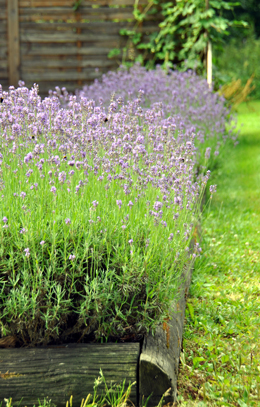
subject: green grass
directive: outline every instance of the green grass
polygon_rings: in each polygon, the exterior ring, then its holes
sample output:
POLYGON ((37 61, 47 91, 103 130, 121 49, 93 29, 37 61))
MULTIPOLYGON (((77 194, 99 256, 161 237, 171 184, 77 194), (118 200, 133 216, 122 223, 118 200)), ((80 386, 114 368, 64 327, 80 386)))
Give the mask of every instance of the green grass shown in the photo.
POLYGON ((211 183, 218 185, 217 192, 210 203, 210 207, 206 209, 202 227, 202 257, 196 262, 190 298, 187 305, 184 341, 179 380, 179 399, 182 406, 260 406, 260 348, 259 344, 260 330, 260 184, 260 101, 241 104, 238 109, 238 126, 244 123, 239 138, 239 144, 223 156, 219 166, 212 175, 211 183))

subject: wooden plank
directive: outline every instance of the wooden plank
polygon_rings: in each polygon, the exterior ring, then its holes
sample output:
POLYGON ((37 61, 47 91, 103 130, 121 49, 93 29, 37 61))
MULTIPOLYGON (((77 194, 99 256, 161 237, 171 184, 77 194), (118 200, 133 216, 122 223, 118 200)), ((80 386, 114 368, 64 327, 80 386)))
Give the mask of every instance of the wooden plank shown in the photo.
POLYGON ((9 78, 9 84, 17 87, 20 74, 19 72, 20 62, 20 50, 19 31, 18 8, 18 0, 8 0, 7 4, 8 22, 8 56, 9 78))
POLYGON ((57 32, 43 33, 39 32, 32 33, 28 31, 20 35, 21 40, 22 42, 39 43, 70 43, 68 42, 74 43, 78 41, 90 42, 95 41, 100 41, 101 44, 104 40, 115 41, 121 37, 118 35, 111 34, 113 35, 107 34, 108 35, 91 32, 84 34, 79 34, 72 32, 57 32))
POLYGON ((8 78, 9 80, 8 69, 6 68, 0 68, 0 84, 2 80, 5 79, 7 80, 8 78))
MULTIPOLYGON (((20 0, 18 5, 22 8, 31 7, 54 7, 61 6, 70 7, 72 8, 75 2, 75 0, 20 0)), ((95 0, 94 6, 98 6, 96 5, 103 6, 133 6, 135 2, 135 0, 95 0)), ((93 0, 83 0, 82 5, 85 6, 92 6, 93 4, 93 0)), ((146 5, 148 4, 148 0, 139 0, 138 3, 140 5, 146 5)))
MULTIPOLYGON (((1 60, 0 58, 0 69, 2 69, 6 70, 7 73, 8 65, 7 60, 1 60)), ((0 77, 1 79, 1 75, 0 77)))
POLYGON ((3 37, 0 37, 0 47, 5 46, 7 46, 7 35, 3 34, 3 37))
POLYGON ((35 55, 33 56, 40 55, 78 55, 76 54, 85 55, 101 55, 106 54, 113 48, 120 47, 120 43, 118 40, 113 42, 107 41, 102 42, 102 48, 99 42, 94 42, 90 44, 86 44, 84 43, 82 48, 77 49, 76 45, 63 47, 59 44, 51 44, 45 45, 29 44, 31 43, 25 44, 21 43, 21 55, 35 55))
MULTIPOLYGON (((66 71, 52 70, 45 71, 43 70, 38 70, 38 72, 32 71, 34 72, 28 72, 28 70, 23 70, 22 68, 21 75, 22 79, 29 82, 33 82, 40 83, 44 81, 67 81, 69 77, 72 80, 81 80, 94 79, 99 76, 93 68, 86 68, 81 72, 79 73, 74 70, 68 69, 66 71)), ((116 65, 111 63, 111 68, 116 65)))
POLYGON ((7 17, 7 10, 6 3, 1 5, 0 6, 0 11, 1 9, 0 16, 1 23, 2 25, 3 21, 6 21, 7 17))
MULTIPOLYGON (((173 403, 177 402, 177 382, 179 362, 181 348, 185 314, 185 308, 191 280, 192 270, 192 262, 188 261, 183 271, 181 279, 182 283, 179 290, 179 301, 173 303, 169 310, 170 319, 166 321, 160 326, 157 327, 153 337, 151 333, 144 339, 140 356, 139 365, 139 404, 140 406, 143 396, 145 400, 153 391, 152 397, 148 401, 147 407, 152 407, 157 405, 165 392, 170 389, 168 396, 164 398, 164 404, 173 403)), ((194 242, 193 240, 190 245, 191 254, 194 242)))
MULTIPOLYGON (((114 64, 110 60, 106 58, 102 58, 98 59, 95 57, 92 59, 88 58, 86 59, 78 60, 74 58, 70 59, 66 58, 53 59, 53 58, 40 57, 36 59, 35 58, 31 59, 23 59, 22 69, 28 72, 33 72, 38 69, 42 69, 43 70, 51 68, 59 68, 66 69, 73 68, 75 69, 79 67, 82 68, 94 68, 102 66, 105 67, 109 67, 114 64)), ((0 62, 0 68, 1 66, 1 60, 0 62)))
POLYGON ((2 86, 3 91, 7 91, 8 89, 8 78, 3 78, 0 73, 0 83, 2 86))
MULTIPOLYGON (((55 22, 51 23, 47 22, 40 23, 32 22, 20 22, 20 33, 23 34, 27 33, 28 31, 32 34, 43 32, 67 32, 76 32, 76 29, 80 28, 82 33, 94 32, 99 33, 105 34, 109 33, 109 35, 114 34, 119 34, 119 30, 123 28, 129 28, 129 29, 133 27, 133 23, 129 22, 116 22, 118 23, 108 21, 106 22, 93 22, 85 23, 79 22, 73 21, 75 22, 55 22)), ((155 21, 153 23, 149 22, 144 22, 142 27, 137 27, 137 32, 141 32, 150 33, 159 30, 155 21)))
MULTIPOLYGON (((60 21, 75 20, 75 14, 72 9, 68 7, 64 7, 60 8, 56 7, 49 8, 35 8, 31 9, 20 8, 20 14, 19 21, 45 21, 43 20, 52 21, 60 21)), ((80 11, 81 20, 96 21, 111 21, 115 20, 122 21, 134 20, 132 7, 121 8, 117 8, 95 9, 86 7, 82 7, 80 11)), ((145 19, 148 20, 153 20, 155 16, 150 16, 145 19)))
MULTIPOLYGON (((49 397, 57 407, 65 406, 71 395, 73 395, 73 405, 80 405, 81 401, 86 398, 89 393, 93 395, 94 380, 98 378, 101 367, 108 386, 112 383, 121 383, 125 379, 127 384, 137 381, 137 368, 140 349, 140 343, 121 343, 93 344, 76 344, 47 347, 0 349, 0 396, 12 398, 12 404, 17 403, 23 396, 23 405, 30 407, 38 404, 38 398, 43 402, 43 397, 49 397)), ((136 404, 137 394, 137 385, 132 386, 131 399, 136 404)), ((97 387, 97 393, 100 394, 104 386, 102 385, 97 387)))
POLYGON ((7 43, 4 43, 6 44, 0 46, 0 59, 6 59, 7 61, 7 43))
MULTIPOLYGON (((0 32, 2 36, 4 32, 5 33, 6 33, 7 36, 7 21, 2 21, 0 25, 0 32)), ((1 11, 1 7, 0 5, 0 9, 1 11)))

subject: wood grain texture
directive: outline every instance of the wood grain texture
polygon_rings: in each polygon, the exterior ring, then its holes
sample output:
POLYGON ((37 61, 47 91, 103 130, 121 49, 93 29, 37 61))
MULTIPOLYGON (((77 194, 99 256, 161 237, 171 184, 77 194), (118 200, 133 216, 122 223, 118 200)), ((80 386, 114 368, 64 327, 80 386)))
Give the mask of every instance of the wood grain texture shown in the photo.
MULTIPOLYGON (((129 22, 116 22, 106 21, 88 22, 90 23, 73 21, 71 22, 48 22, 44 21, 40 23, 29 21, 31 22, 20 22, 20 33, 25 35, 28 31, 32 34, 43 32, 44 33, 55 33, 59 32, 62 33, 66 32, 71 33, 76 33, 77 28, 80 28, 82 33, 86 33, 91 32, 112 35, 120 35, 119 30, 123 28, 129 28, 129 29, 133 27, 133 23, 129 22)), ((144 22, 142 26, 137 27, 137 32, 151 33, 157 30, 156 25, 149 22, 144 22)))
POLYGON ((153 394, 146 407, 154 407, 158 404, 163 394, 171 387, 169 396, 165 397, 164 404, 176 402, 177 398, 177 384, 178 370, 181 347, 185 313, 186 300, 188 293, 191 280, 192 268, 188 263, 182 274, 182 284, 179 291, 179 299, 177 303, 172 305, 172 307, 169 311, 170 319, 157 328, 154 336, 150 335, 144 339, 142 347, 139 364, 139 406, 142 398, 146 399, 152 392, 153 394))
MULTIPOLYGON (((72 8, 75 2, 75 0, 19 0, 19 6, 24 8, 29 7, 54 7, 63 6, 70 7, 72 8)), ((95 5, 104 6, 133 6, 135 2, 135 0, 95 0, 95 5)), ((83 6, 92 6, 93 4, 93 0, 83 0, 82 5, 83 6)), ((148 4, 148 0, 139 0, 138 4, 141 5, 146 5, 148 4)))
MULTIPOLYGON (((107 54, 111 49, 109 45, 109 41, 106 41, 102 47, 96 47, 96 43, 89 45, 88 47, 84 46, 83 48, 77 49, 76 44, 68 44, 65 48, 59 44, 21 44, 21 48, 22 62, 25 57, 30 57, 34 58, 36 56, 52 56, 57 57, 57 55, 63 57, 76 55, 78 54, 87 56, 91 55, 97 57, 102 56, 107 59, 107 54)), ((118 41, 111 43, 118 45, 118 41)))
POLYGON ((78 41, 91 42, 98 42, 102 43, 104 41, 115 41, 119 40, 120 36, 115 34, 111 34, 109 33, 105 34, 97 32, 88 32, 84 34, 79 34, 72 32, 74 31, 68 32, 63 32, 55 31, 48 33, 36 32, 32 32, 26 31, 28 32, 21 33, 21 42, 27 42, 34 43, 32 42, 43 43, 63 43, 65 44, 70 43, 74 43, 78 41))
MULTIPOLYGON (((112 383, 122 383, 125 378, 127 385, 137 380, 137 370, 140 347, 140 343, 108 343, 106 344, 73 344, 45 347, 4 349, 0 350, 0 399, 12 397, 12 405, 16 405, 23 396, 23 405, 30 407, 38 404, 38 398, 43 402, 44 397, 49 397, 58 407, 65 406, 71 395, 73 395, 73 405, 79 406, 83 398, 85 399, 89 393, 93 395, 94 380, 98 378, 101 367, 108 386, 112 383)), ((133 385, 130 399, 136 404, 137 390, 137 385, 133 385)), ((104 386, 96 388, 99 395, 104 386)))
POLYGON ((8 27, 8 60, 9 80, 9 84, 14 86, 18 86, 18 81, 20 78, 19 67, 20 69, 20 49, 19 30, 18 7, 18 0, 8 0, 7 3, 8 27))
MULTIPOLYGON (((51 68, 59 68, 62 66, 63 70, 71 68, 77 69, 78 67, 83 68, 95 68, 103 66, 104 67, 110 67, 114 65, 110 60, 103 58, 98 59, 97 57, 91 58, 93 59, 88 58, 83 60, 78 60, 75 58, 64 58, 63 60, 59 59, 49 58, 40 57, 39 59, 34 59, 32 60, 28 59, 24 59, 23 64, 23 69, 26 69, 27 73, 32 72, 32 73, 37 71, 37 69, 43 70, 51 68)), ((0 62, 0 68, 1 66, 1 60, 0 62)))
MULTIPOLYGON (((50 20, 54 21, 61 20, 66 21, 69 19, 75 20, 75 13, 71 7, 41 7, 37 8, 19 8, 20 15, 19 20, 22 21, 50 20)), ((82 7, 80 11, 81 20, 98 21, 108 21, 117 20, 126 21, 130 19, 134 20, 132 7, 118 8, 99 8, 97 9, 89 7, 82 7)))
POLYGON ((23 80, 33 82, 31 83, 36 83, 40 84, 45 81, 51 81, 54 87, 56 86, 55 82, 62 81, 66 82, 70 77, 70 80, 76 80, 74 81, 81 80, 94 79, 100 76, 100 74, 96 73, 92 67, 91 69, 85 68, 82 72, 78 72, 73 69, 66 69, 65 71, 61 71, 57 69, 50 69, 47 71, 44 69, 36 71, 29 72, 25 69, 21 71, 21 73, 23 80))

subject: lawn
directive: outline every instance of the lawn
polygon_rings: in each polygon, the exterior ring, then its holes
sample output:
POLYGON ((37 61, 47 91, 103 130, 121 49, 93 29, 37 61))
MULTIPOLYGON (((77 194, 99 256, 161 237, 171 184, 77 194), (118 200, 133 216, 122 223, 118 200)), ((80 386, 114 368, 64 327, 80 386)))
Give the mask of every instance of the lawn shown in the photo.
POLYGON ((260 328, 260 213, 260 100, 241 104, 238 108, 238 126, 243 123, 239 137, 239 144, 233 149, 225 152, 220 159, 218 168, 213 172, 213 179, 217 186, 217 192, 205 212, 202 222, 203 235, 201 244, 203 249, 201 258, 196 261, 190 298, 187 305, 183 349, 179 380, 179 398, 184 405, 233 406, 258 406, 260 402, 260 348, 259 344, 260 328))

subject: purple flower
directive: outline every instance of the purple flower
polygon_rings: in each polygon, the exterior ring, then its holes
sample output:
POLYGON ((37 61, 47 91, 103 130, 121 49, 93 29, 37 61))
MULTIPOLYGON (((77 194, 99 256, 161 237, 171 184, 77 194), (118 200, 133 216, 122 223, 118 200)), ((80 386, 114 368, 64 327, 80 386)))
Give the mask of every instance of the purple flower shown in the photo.
POLYGON ((96 207, 98 206, 99 202, 95 200, 92 202, 92 204, 95 208, 96 207))
POLYGON ((7 223, 8 220, 7 217, 3 217, 3 219, 2 219, 4 223, 7 223))
POLYGON ((59 173, 58 178, 60 183, 64 183, 66 179, 66 172, 62 171, 63 172, 59 173))
POLYGON ((209 189, 210 191, 212 197, 212 194, 216 192, 217 185, 211 185, 209 189))
POLYGON ((128 206, 131 208, 133 205, 132 201, 129 201, 128 206))
POLYGON ((120 209, 122 205, 122 201, 120 200, 116 200, 116 204, 119 206, 119 210, 120 209))
POLYGON ((131 245, 133 243, 133 239, 131 239, 127 242, 131 245))
POLYGON ((54 194, 56 194, 56 188, 53 186, 50 191, 54 194))
POLYGON ((42 245, 43 246, 45 242, 43 239, 40 243, 40 245, 42 245))
POLYGON ((21 234, 25 233, 26 231, 25 227, 24 229, 23 227, 20 231, 21 234))
POLYGON ((30 256, 29 249, 30 248, 27 248, 23 251, 25 252, 25 256, 28 257, 30 256))
POLYGON ((69 257, 69 260, 74 260, 76 256, 71 254, 69 257))
POLYGON ((68 218, 66 218, 65 221, 66 224, 71 224, 71 220, 68 218))
POLYGON ((26 163, 28 163, 33 157, 32 153, 30 152, 25 156, 24 161, 26 163))
POLYGON ((126 225, 122 225, 122 229, 125 230, 126 229, 126 225))
POLYGON ((211 149, 209 146, 207 149, 206 147, 205 158, 208 159, 210 158, 211 149))
POLYGON ((24 199, 26 195, 26 193, 25 192, 21 192, 20 197, 22 197, 24 199))
POLYGON ((161 202, 157 201, 154 203, 154 204, 153 208, 157 211, 162 208, 163 204, 161 202))
POLYGON ((171 233, 168 239, 169 240, 171 241, 172 240, 174 235, 172 234, 174 233, 171 233))

